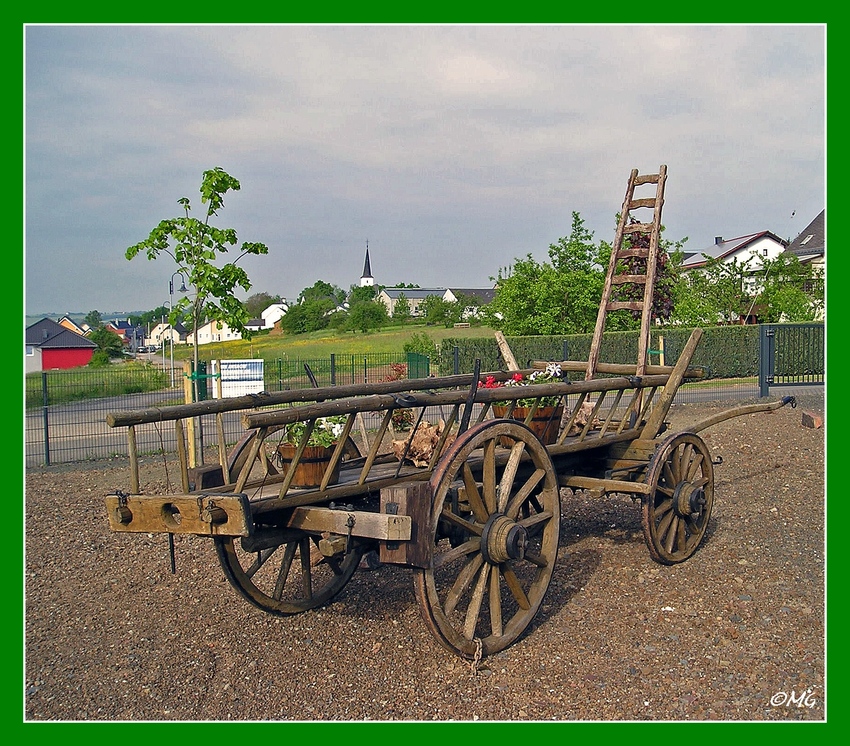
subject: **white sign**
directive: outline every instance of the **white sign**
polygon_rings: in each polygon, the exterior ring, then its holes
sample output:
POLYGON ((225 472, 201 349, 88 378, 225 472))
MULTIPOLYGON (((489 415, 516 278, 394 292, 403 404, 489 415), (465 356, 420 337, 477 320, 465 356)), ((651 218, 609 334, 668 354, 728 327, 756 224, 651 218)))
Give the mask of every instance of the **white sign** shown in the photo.
MULTIPOLYGON (((226 360, 212 361, 212 374, 221 374, 221 397, 226 398, 258 393, 265 391, 263 359, 247 359, 245 360, 226 360)), ((213 398, 219 398, 219 388, 218 381, 213 377, 208 388, 212 393, 213 398)))

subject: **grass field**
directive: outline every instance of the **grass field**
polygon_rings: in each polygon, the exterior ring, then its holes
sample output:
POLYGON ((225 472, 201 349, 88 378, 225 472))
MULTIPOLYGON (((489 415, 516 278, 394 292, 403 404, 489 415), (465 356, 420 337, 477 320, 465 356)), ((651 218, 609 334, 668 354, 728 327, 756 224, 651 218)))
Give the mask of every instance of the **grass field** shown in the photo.
MULTIPOLYGON (((447 328, 421 324, 389 327, 383 330, 369 333, 326 331, 297 335, 265 334, 256 335, 253 339, 207 344, 200 347, 200 355, 204 360, 223 359, 256 359, 273 360, 284 357, 303 359, 327 358, 331 355, 402 353, 405 345, 416 334, 425 335, 438 345, 446 338, 464 338, 493 337, 495 330, 485 326, 474 326, 458 328, 447 328)), ((176 360, 190 359, 192 355, 191 345, 175 346, 174 356, 176 360)))

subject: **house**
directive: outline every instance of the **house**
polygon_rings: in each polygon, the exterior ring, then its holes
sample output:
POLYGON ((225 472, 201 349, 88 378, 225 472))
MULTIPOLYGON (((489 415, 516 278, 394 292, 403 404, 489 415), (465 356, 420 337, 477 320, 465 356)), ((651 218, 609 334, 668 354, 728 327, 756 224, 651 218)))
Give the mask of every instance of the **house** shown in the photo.
POLYGON ((145 345, 159 347, 164 343, 170 343, 177 344, 186 343, 187 331, 183 325, 179 322, 173 326, 165 321, 154 326, 151 330, 149 336, 145 338, 145 345))
POLYGON ((86 323, 79 324, 72 319, 69 315, 64 315, 58 322, 61 326, 82 336, 85 336, 92 328, 86 323))
POLYGON ((796 238, 786 247, 785 252, 797 256, 800 262, 804 264, 810 263, 814 267, 825 268, 825 210, 822 210, 796 238))
MULTIPOLYGON (((242 338, 241 333, 230 328, 225 322, 213 320, 208 322, 199 328, 197 333, 198 345, 211 344, 209 343, 237 340, 242 338)), ((195 334, 189 333, 186 338, 187 343, 191 345, 194 344, 195 334)))
POLYGON ((445 297, 446 288, 414 288, 392 287, 382 289, 375 298, 386 306, 388 314, 392 317, 396 305, 401 295, 406 299, 412 316, 419 316, 424 315, 424 301, 431 296, 445 297))
POLYGON ((145 335, 145 328, 141 325, 133 325, 129 319, 125 320, 120 320, 116 319, 104 323, 104 327, 116 334, 120 337, 124 346, 134 351, 140 346, 144 345, 145 335))
POLYGON ((26 373, 52 369, 67 369, 87 365, 91 360, 93 353, 99 347, 94 342, 48 318, 45 318, 26 328, 25 333, 25 369, 26 373))
POLYGON ((447 288, 443 297, 446 302, 455 302, 462 297, 473 300, 465 309, 463 313, 464 318, 477 317, 481 306, 487 305, 494 300, 496 292, 496 288, 447 288))
POLYGON ((717 236, 713 245, 698 252, 685 252, 681 269, 685 271, 702 268, 712 259, 720 259, 725 263, 730 264, 736 261, 740 264, 746 264, 749 271, 754 273, 759 271, 763 265, 763 259, 774 260, 785 248, 788 243, 768 230, 760 232, 726 240, 721 236, 717 236))
POLYGON ((288 304, 284 303, 274 303, 266 308, 261 314, 264 329, 268 329, 273 328, 278 321, 286 314, 289 308, 288 304))

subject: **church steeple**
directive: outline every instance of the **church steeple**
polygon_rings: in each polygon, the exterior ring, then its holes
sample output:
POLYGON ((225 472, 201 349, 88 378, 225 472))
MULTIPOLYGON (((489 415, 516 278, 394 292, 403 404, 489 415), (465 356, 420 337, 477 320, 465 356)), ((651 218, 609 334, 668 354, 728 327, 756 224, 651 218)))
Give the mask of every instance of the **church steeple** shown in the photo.
POLYGON ((371 273, 370 261, 368 245, 368 239, 366 245, 365 261, 364 266, 363 273, 360 280, 361 287, 372 286, 374 285, 374 279, 371 273))

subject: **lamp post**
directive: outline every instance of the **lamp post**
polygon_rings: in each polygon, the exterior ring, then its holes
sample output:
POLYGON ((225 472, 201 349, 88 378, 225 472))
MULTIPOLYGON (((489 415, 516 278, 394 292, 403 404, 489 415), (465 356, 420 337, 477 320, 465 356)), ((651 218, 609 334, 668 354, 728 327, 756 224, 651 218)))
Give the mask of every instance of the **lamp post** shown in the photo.
POLYGON ((173 347, 174 343, 173 338, 173 326, 170 317, 173 312, 174 277, 179 275, 181 278, 181 285, 178 292, 186 293, 188 290, 185 285, 185 279, 182 273, 178 271, 173 273, 169 281, 169 327, 168 327, 170 343, 170 350, 171 354, 170 358, 171 366, 171 387, 174 388, 174 362, 173 347))

